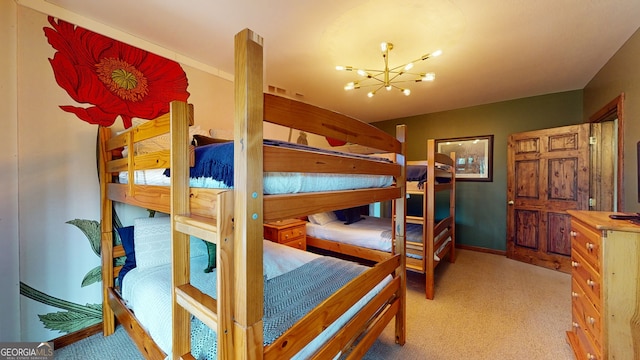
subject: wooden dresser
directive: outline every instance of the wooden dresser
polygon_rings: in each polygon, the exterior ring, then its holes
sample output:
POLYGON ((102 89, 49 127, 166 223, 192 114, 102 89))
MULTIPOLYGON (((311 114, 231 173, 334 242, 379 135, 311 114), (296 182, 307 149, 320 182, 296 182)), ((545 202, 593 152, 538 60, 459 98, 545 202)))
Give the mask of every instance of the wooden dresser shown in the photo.
POLYGON ((571 217, 571 236, 572 284, 571 288, 572 304, 572 330, 567 332, 568 339, 577 359, 640 359, 640 227, 627 220, 614 220, 609 218, 610 212, 582 211, 568 210, 571 217))
POLYGON ((285 220, 274 222, 264 224, 264 238, 268 240, 276 242, 303 250, 306 250, 306 222, 298 219, 289 219, 285 220))

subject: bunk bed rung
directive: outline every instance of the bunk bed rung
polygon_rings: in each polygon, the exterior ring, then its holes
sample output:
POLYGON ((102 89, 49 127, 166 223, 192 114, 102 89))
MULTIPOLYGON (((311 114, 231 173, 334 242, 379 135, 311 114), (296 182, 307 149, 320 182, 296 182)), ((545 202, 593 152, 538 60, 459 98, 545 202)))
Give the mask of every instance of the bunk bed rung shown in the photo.
POLYGON ((112 255, 114 259, 119 257, 126 256, 126 253, 123 246, 121 245, 116 245, 114 247, 113 246, 112 255))
POLYGON ((423 224, 424 222, 424 218, 416 216, 406 216, 406 221, 407 223, 418 224, 423 224))
POLYGON ((175 288, 176 297, 177 303, 190 313, 195 316, 205 324, 212 329, 217 329, 218 320, 217 307, 217 301, 211 297, 201 292, 201 291, 189 284, 185 284, 175 288))
MULTIPOLYGON (((424 269, 419 265, 413 264, 411 260, 410 262, 409 259, 406 263, 406 269, 409 270, 420 273, 424 273, 424 269)), ((418 261, 422 261, 420 260, 415 260, 418 261)), ((414 260, 416 259, 411 259, 414 260)))
POLYGON ((406 246, 406 249, 409 250, 415 250, 421 252, 422 252, 423 248, 423 244, 421 243, 407 241, 405 242, 406 246))
POLYGON ((218 230, 216 224, 216 219, 207 218, 195 215, 175 215, 174 218, 176 230, 189 235, 192 235, 215 244, 218 239, 218 230))

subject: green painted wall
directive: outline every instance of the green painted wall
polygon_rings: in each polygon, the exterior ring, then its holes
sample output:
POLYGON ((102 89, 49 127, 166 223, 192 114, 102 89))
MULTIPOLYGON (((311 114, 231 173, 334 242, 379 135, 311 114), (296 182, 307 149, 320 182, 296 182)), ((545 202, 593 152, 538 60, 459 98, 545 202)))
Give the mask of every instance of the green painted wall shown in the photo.
POLYGON ((418 160, 426 158, 426 139, 433 138, 438 139, 494 134, 493 182, 458 182, 456 192, 456 221, 457 243, 465 245, 502 251, 506 251, 507 167, 507 137, 513 133, 577 124, 583 122, 583 90, 565 92, 545 95, 428 114, 373 123, 373 125, 393 134, 397 124, 407 124, 407 160, 418 160))
POLYGON ((621 211, 630 212, 640 212, 640 200, 638 196, 639 181, 637 145, 640 140, 640 72, 639 68, 640 62, 640 30, 638 30, 605 65, 587 85, 584 90, 584 115, 586 119, 622 93, 624 93, 623 111, 624 143, 623 147, 624 163, 623 186, 623 205, 621 211))

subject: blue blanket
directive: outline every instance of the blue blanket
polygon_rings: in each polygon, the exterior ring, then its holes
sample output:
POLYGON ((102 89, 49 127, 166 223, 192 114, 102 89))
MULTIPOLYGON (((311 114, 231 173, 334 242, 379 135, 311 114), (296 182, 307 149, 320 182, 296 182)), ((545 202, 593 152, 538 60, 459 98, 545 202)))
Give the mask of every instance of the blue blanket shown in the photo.
MULTIPOLYGON (((190 168, 190 178, 206 177, 210 177, 222 182, 229 187, 233 187, 234 178, 233 174, 234 162, 234 146, 233 142, 228 142, 224 143, 218 143, 201 146, 195 148, 195 161, 194 166, 190 168)), ((170 176, 170 169, 165 169, 164 176, 170 176)))
POLYGON ((206 145, 195 148, 195 164, 190 170, 190 178, 205 177, 211 177, 220 181, 226 185, 232 187, 234 178, 233 174, 234 164, 234 143, 231 142, 206 145))
MULTIPOLYGON (((229 187, 233 187, 234 181, 233 171, 234 167, 234 142, 225 142, 199 146, 195 148, 195 161, 194 165, 190 170, 190 178, 208 177, 222 182, 229 187)), ((317 148, 304 145, 275 140, 264 139, 264 145, 278 146, 303 150, 309 150, 331 154, 338 154, 345 155, 345 154, 330 150, 317 148)), ((372 158, 356 154, 348 154, 349 156, 368 159, 372 158)), ((165 176, 170 176, 170 169, 164 171, 165 176)), ((389 160, 382 158, 376 158, 380 161, 388 162, 389 160)))
MULTIPOLYGON (((268 345, 319 304, 351 280, 366 270, 367 267, 354 263, 329 257, 322 257, 313 260, 289 272, 265 281, 264 290, 264 312, 263 323, 264 345, 268 345)), ((194 317, 191 324, 191 342, 192 354, 198 359, 215 359, 217 355, 217 338, 215 332, 194 317)))

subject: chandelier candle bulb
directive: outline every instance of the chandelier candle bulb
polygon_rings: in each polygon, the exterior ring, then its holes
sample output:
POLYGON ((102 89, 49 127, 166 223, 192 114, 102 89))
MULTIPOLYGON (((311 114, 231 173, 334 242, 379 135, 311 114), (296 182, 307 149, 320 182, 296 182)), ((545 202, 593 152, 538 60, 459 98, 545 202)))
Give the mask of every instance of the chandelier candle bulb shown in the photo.
MULTIPOLYGON (((442 54, 442 50, 437 50, 432 53, 424 55, 420 58, 396 67, 389 67, 389 51, 393 49, 393 43, 383 42, 380 46, 384 63, 384 69, 380 70, 374 69, 357 69, 358 75, 364 78, 363 82, 371 80, 369 83, 350 82, 343 87, 346 91, 367 87, 375 87, 375 89, 367 93, 367 97, 373 97, 377 91, 383 88, 390 92, 394 88, 402 92, 405 96, 409 96, 411 92, 410 89, 396 85, 400 83, 431 81, 435 81, 435 73, 431 72, 427 73, 415 73, 409 71, 420 61, 439 56, 442 54)), ((353 66, 336 66, 336 70, 343 71, 353 71, 353 66)))

